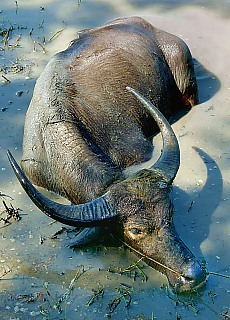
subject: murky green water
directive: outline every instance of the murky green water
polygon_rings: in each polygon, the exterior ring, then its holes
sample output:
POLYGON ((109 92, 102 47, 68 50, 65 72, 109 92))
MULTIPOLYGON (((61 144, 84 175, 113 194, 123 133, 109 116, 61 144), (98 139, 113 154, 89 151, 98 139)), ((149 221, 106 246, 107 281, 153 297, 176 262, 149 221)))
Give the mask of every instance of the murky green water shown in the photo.
MULTIPOLYGON (((96 26, 116 17, 136 15, 144 17, 154 25, 182 37, 188 44, 195 58, 201 103, 172 125, 181 145, 181 168, 175 181, 172 196, 175 206, 175 224, 181 237, 198 258, 206 260, 208 270, 230 276, 229 260, 230 230, 229 204, 230 198, 229 188, 230 178, 229 168, 230 160, 229 133, 230 115, 229 107, 230 85, 230 45, 228 37, 230 30, 229 11, 230 1, 146 1, 131 0, 103 1, 71 0, 65 1, 39 0, 31 1, 0 1, 0 66, 1 70, 0 99, 0 188, 1 194, 0 213, 5 209, 1 200, 20 208, 21 221, 12 220, 10 225, 0 222, 1 245, 0 250, 0 319, 105 319, 111 317, 115 319, 200 319, 230 319, 230 279, 210 274, 206 289, 201 296, 174 297, 166 290, 167 282, 165 277, 141 262, 126 272, 123 271, 138 260, 134 254, 122 247, 97 247, 80 249, 73 251, 66 246, 73 234, 65 230, 54 239, 49 238, 63 227, 58 223, 50 224, 50 219, 45 216, 32 204, 19 185, 7 161, 6 152, 8 147, 20 160, 23 129, 25 114, 32 96, 35 81, 52 55, 57 52, 65 49, 78 30, 96 26), (205 153, 198 155, 192 146, 200 147, 205 153)), ((156 136, 155 141, 157 155, 161 146, 160 137, 156 136)))

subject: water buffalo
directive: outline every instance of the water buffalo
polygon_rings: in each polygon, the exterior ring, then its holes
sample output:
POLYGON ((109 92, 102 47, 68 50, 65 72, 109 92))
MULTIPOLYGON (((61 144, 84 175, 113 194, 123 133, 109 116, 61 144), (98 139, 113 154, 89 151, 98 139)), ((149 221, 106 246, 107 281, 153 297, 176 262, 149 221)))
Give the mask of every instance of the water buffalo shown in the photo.
POLYGON ((9 158, 19 180, 28 194, 37 206, 49 216, 67 225, 82 227, 88 227, 81 237, 76 239, 76 244, 88 241, 84 237, 97 227, 116 225, 121 226, 124 240, 150 265, 166 274, 170 284, 177 293, 195 288, 205 281, 205 273, 194 256, 178 236, 173 223, 173 206, 169 197, 171 185, 180 165, 180 155, 178 143, 171 127, 166 119, 180 108, 197 103, 197 88, 192 59, 189 49, 181 39, 154 27, 141 18, 134 18, 118 19, 101 27, 82 31, 66 50, 55 55, 48 64, 36 83, 34 93, 26 117, 23 146, 22 171, 9 152, 9 158), (161 130, 163 141, 163 151, 157 162, 149 168, 141 170, 128 178, 124 176, 124 169, 131 165, 148 160, 151 156, 153 146, 150 138, 157 129, 161 130), (62 195, 71 201, 72 205, 61 205, 46 198, 34 188, 27 177, 35 184, 62 195))

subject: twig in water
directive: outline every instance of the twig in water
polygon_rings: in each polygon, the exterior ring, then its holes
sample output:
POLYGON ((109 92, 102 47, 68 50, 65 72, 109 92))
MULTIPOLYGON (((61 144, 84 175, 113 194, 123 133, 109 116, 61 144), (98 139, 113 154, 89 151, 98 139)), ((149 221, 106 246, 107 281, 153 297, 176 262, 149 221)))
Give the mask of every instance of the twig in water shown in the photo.
POLYGON ((64 29, 60 29, 62 30, 58 30, 49 40, 49 42, 50 42, 58 37, 60 34, 64 29))
POLYGON ((52 296, 48 288, 48 282, 45 282, 43 285, 46 290, 47 295, 48 295, 56 309, 60 312, 63 310, 60 310, 60 306, 58 306, 58 304, 52 296))
POLYGON ((127 308, 130 306, 132 299, 131 293, 132 289, 133 288, 125 285, 126 284, 121 284, 117 289, 119 295, 116 297, 108 304, 109 310, 108 316, 111 317, 111 316, 115 310, 121 302, 121 300, 124 300, 125 304, 126 309, 127 308))
POLYGON ((44 27, 44 21, 45 23, 44 18, 41 23, 40 23, 38 27, 41 29, 45 28, 44 27))
POLYGON ((1 216, 0 221, 4 221, 5 224, 10 224, 10 221, 8 221, 12 218, 17 221, 19 221, 21 218, 19 214, 19 210, 21 209, 17 208, 17 209, 12 206, 12 204, 11 203, 9 208, 4 200, 2 201, 5 208, 5 210, 0 213, 2 214, 6 213, 6 217, 2 217, 1 216))
POLYGON ((91 290, 93 291, 93 295, 92 296, 88 301, 86 304, 86 306, 91 306, 89 305, 93 304, 94 300, 100 296, 103 297, 104 293, 104 288, 102 287, 97 290, 93 290, 95 289, 91 290))
POLYGON ((230 276, 228 275, 226 275, 214 272, 210 271, 207 271, 207 275, 213 275, 226 278, 230 279, 230 276))
POLYGON ((2 278, 9 273, 12 272, 12 269, 8 267, 8 270, 4 270, 4 271, 0 276, 0 280, 2 278))
POLYGON ((204 259, 201 264, 201 268, 203 269, 207 276, 209 275, 213 275, 221 277, 230 279, 230 276, 228 275, 221 274, 216 272, 208 271, 206 267, 206 262, 204 259))
POLYGON ((34 40, 34 52, 36 52, 36 44, 40 46, 42 49, 43 53, 46 53, 46 49, 44 45, 39 42, 34 40))
POLYGON ((14 47, 17 48, 15 47, 20 47, 19 42, 21 38, 21 35, 18 35, 15 41, 15 44, 12 46, 14 47))
POLYGON ((10 83, 11 82, 6 76, 2 75, 2 77, 5 81, 6 83, 10 83))
POLYGON ((18 1, 15 1, 16 9, 16 16, 18 12, 18 7, 19 9, 18 5, 18 1))
MULTIPOLYGON (((136 271, 136 268, 141 275, 142 275, 144 283, 145 282, 147 281, 147 277, 141 268, 141 267, 137 264, 143 260, 143 257, 142 257, 135 262, 126 268, 125 269, 119 268, 113 268, 111 267, 107 270, 110 272, 115 272, 121 274, 127 273, 131 273, 133 270, 134 272, 136 271)), ((134 277, 135 279, 136 274, 137 273, 135 273, 134 277)))
POLYGON ((189 213, 192 209, 193 205, 195 201, 193 200, 192 200, 189 207, 187 211, 189 213))
MULTIPOLYGON (((46 281, 43 285, 46 290, 46 292, 52 303, 55 309, 57 309, 59 313, 62 313, 63 310, 62 305, 69 297, 72 290, 75 282, 85 271, 84 266, 79 266, 79 268, 76 275, 75 276, 71 281, 66 291, 58 300, 58 301, 55 300, 50 292, 49 288, 48 287, 49 284, 46 281)), ((45 312, 43 309, 42 312, 45 312)))
POLYGON ((214 300, 217 296, 217 294, 212 290, 211 290, 208 292, 208 296, 210 296, 213 304, 214 304, 214 300))
POLYGON ((29 36, 32 37, 33 29, 32 27, 29 33, 29 36))
POLYGON ((184 301, 182 302, 184 306, 188 306, 196 315, 197 313, 198 315, 199 311, 194 304, 193 301, 184 301))
POLYGON ((10 32, 14 29, 13 26, 10 26, 8 29, 7 28, 3 39, 2 40, 4 47, 6 47, 8 42, 10 38, 10 32))
POLYGON ((144 257, 141 257, 141 258, 137 260, 134 264, 131 265, 127 268, 122 271, 123 272, 128 272, 135 268, 138 269, 138 270, 143 277, 144 280, 142 281, 146 282, 147 281, 147 277, 141 268, 139 267, 138 263, 142 261, 144 257))

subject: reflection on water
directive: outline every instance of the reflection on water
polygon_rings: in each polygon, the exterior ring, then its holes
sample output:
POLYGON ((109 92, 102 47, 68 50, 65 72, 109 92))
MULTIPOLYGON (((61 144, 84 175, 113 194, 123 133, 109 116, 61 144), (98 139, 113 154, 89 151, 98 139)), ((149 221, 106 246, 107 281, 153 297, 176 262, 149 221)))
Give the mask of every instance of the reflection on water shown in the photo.
MULTIPOLYGON (((50 224, 49 218, 45 217, 31 203, 22 191, 11 171, 6 158, 5 149, 10 148, 20 159, 24 118, 32 94, 35 81, 49 59, 56 52, 65 49, 78 30, 96 26, 118 16, 137 15, 147 15, 157 26, 166 27, 173 33, 182 33, 184 38, 188 38, 189 44, 195 55, 195 67, 199 88, 200 104, 178 119, 173 125, 178 135, 182 154, 181 167, 172 196, 176 207, 175 219, 178 232, 186 243, 198 257, 206 259, 208 269, 230 275, 229 264, 230 227, 229 216, 229 161, 230 157, 228 125, 230 115, 228 109, 229 86, 227 52, 227 46, 221 47, 224 42, 221 37, 229 30, 229 21, 225 20, 230 11, 230 1, 158 1, 136 0, 108 1, 82 0, 80 4, 74 0, 67 1, 37 0, 31 2, 21 0, 16 8, 15 2, 5 1, 0 4, 0 63, 1 73, 9 82, 2 77, 3 82, 0 86, 1 101, 0 112, 0 192, 13 198, 4 197, 5 201, 21 208, 20 212, 22 219, 18 222, 13 221, 10 225, 0 225, 1 244, 0 253, 0 309, 1 319, 90 319, 101 319, 110 316, 114 319, 195 319, 214 319, 223 318, 229 313, 229 279, 210 276, 206 289, 201 297, 192 295, 176 301, 169 297, 166 288, 167 282, 165 277, 141 262, 136 266, 137 256, 122 247, 109 247, 103 246, 77 249, 73 251, 66 247, 72 233, 66 231, 62 232, 53 240, 49 237, 62 229, 59 223, 50 224), (85 306, 94 293, 103 289, 104 295, 98 294, 91 305, 85 306), (114 312, 110 313, 109 303, 114 300, 119 302, 114 312), (199 151, 202 161, 191 148, 195 144, 206 152, 199 151), (216 44, 218 43, 218 59, 210 62, 216 44), (84 272, 77 280, 75 277, 81 265, 84 265, 84 272), (192 28, 186 29, 185 21, 191 24, 192 28), (131 302, 128 308, 126 304, 131 295, 131 302), (143 273, 149 279, 144 283, 143 273), (59 31, 58 37, 51 39, 59 31), (69 286, 74 278, 73 287, 69 286), (218 76, 214 71, 217 66, 218 76)), ((153 139, 157 145, 155 151, 160 153, 159 136, 153 139)), ((1 205, 0 212, 4 209, 1 205)))
POLYGON ((199 102, 202 103, 208 100, 214 96, 219 90, 221 85, 220 80, 213 74, 209 71, 204 68, 196 59, 194 59, 195 73, 197 78, 199 94, 199 102))

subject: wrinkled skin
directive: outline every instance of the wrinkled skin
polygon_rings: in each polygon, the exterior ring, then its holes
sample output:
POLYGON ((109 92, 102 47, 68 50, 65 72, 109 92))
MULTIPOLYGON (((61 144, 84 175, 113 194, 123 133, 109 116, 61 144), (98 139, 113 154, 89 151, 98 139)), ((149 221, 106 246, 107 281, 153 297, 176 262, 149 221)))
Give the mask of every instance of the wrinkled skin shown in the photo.
POLYGON ((61 207, 46 200, 35 190, 9 154, 9 158, 16 174, 28 194, 38 207, 51 217, 69 225, 88 227, 93 228, 84 230, 83 237, 79 234, 71 245, 82 245, 87 243, 86 235, 91 241, 98 232, 101 225, 109 225, 111 220, 123 226, 125 240, 139 255, 144 255, 147 263, 165 274, 176 293, 194 289, 205 281, 206 276, 196 259, 179 237, 173 225, 173 206, 169 197, 171 184, 179 167, 179 149, 176 138, 166 119, 160 114, 158 119, 151 106, 144 108, 137 92, 135 97, 126 91, 125 86, 133 87, 151 102, 168 118, 180 108, 197 104, 197 87, 191 55, 186 45, 181 39, 153 27, 143 19, 134 17, 116 20, 104 26, 82 32, 67 50, 56 55, 49 63, 37 82, 26 118, 23 144, 22 169, 33 183, 55 192, 69 199, 75 206, 61 207), (151 169, 141 171, 128 179, 124 179, 123 170, 129 166, 150 159, 153 147, 149 137, 160 128, 165 146, 160 159, 151 169))

